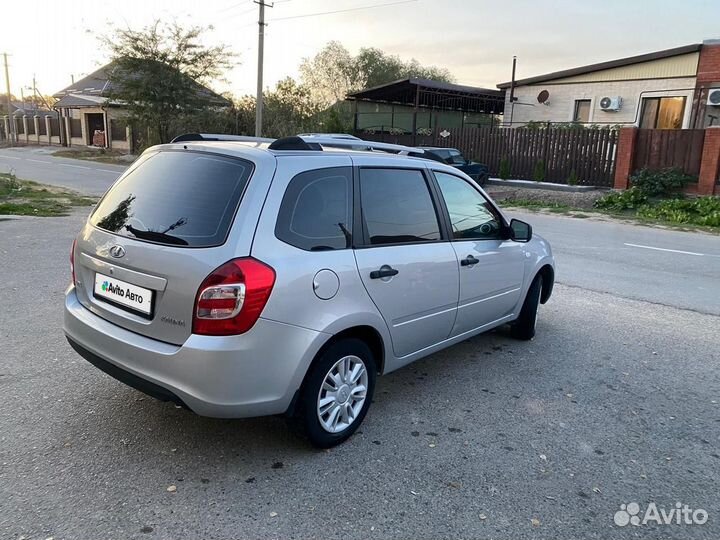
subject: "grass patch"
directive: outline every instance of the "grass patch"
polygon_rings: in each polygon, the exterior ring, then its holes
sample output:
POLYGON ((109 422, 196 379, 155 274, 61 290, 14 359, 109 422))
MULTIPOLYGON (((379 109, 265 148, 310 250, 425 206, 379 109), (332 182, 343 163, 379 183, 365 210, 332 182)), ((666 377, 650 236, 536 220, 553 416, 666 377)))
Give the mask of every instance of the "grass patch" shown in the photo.
POLYGON ((129 163, 126 159, 122 159, 125 154, 118 151, 103 149, 96 150, 84 149, 66 149, 55 151, 52 155, 56 157, 60 157, 90 161, 101 163, 128 165, 129 163))
POLYGON ((502 206, 509 207, 514 207, 532 210, 543 210, 558 213, 566 213, 577 209, 573 208, 569 205, 563 203, 549 202, 545 202, 536 200, 522 199, 506 199, 501 201, 500 200, 502 206))
POLYGON ((647 173, 651 186, 647 189, 643 183, 623 191, 613 191, 596 200, 592 210, 550 200, 513 198, 499 200, 501 206, 522 209, 529 211, 555 213, 577 218, 587 218, 604 216, 654 226, 670 227, 682 230, 720 233, 720 196, 689 197, 677 192, 677 184, 686 181, 685 176, 676 181, 677 176, 674 171, 658 173, 659 180, 647 173))
POLYGON ((0 173, 0 215, 25 215, 49 217, 67 215, 72 208, 78 206, 90 206, 96 203, 96 198, 83 196, 75 192, 24 180, 18 180, 13 174, 0 173))

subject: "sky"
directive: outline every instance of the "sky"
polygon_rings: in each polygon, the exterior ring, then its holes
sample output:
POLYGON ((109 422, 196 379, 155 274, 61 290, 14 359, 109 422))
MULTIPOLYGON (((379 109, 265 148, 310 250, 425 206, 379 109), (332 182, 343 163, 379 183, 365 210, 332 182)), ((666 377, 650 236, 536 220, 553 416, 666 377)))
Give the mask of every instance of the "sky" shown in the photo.
MULTIPOLYGON (((354 54, 362 47, 376 47, 407 60, 414 57, 423 64, 447 67, 458 83, 491 88, 510 79, 512 56, 518 56, 517 79, 562 69, 720 38, 720 0, 276 0, 273 8, 266 9, 265 87, 287 76, 296 76, 303 57, 311 57, 330 40, 340 41, 354 54), (317 15, 329 11, 342 12, 317 15)), ((98 38, 115 26, 139 28, 159 19, 190 25, 214 26, 204 39, 209 44, 223 43, 238 55, 238 64, 227 76, 227 82, 214 85, 214 89, 239 95, 255 93, 257 61, 257 5, 249 0, 66 0, 61 3, 37 0, 29 6, 12 10, 20 16, 0 28, 0 51, 9 53, 11 91, 19 96, 22 87, 27 96, 34 74, 41 94, 52 94, 104 64, 109 59, 98 38)))

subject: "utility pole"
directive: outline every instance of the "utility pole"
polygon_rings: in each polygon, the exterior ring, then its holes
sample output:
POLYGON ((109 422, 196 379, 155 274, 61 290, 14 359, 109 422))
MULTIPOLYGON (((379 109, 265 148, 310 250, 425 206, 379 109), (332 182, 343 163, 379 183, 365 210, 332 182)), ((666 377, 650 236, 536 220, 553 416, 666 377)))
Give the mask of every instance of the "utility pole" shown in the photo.
POLYGON ((266 4, 264 0, 254 0, 255 3, 259 5, 259 18, 258 23, 259 27, 258 42, 258 64, 257 81, 256 110, 255 137, 262 137, 263 92, 263 68, 264 46, 264 27, 266 26, 265 19, 265 7, 273 8, 273 4, 266 4))
POLYGON ((10 146, 14 145, 15 135, 15 123, 14 118, 11 111, 11 96, 8 63, 7 57, 7 53, 3 53, 4 59, 5 77, 6 81, 7 101, 7 112, 9 120, 9 132, 7 135, 10 146))
POLYGON ((511 109, 510 110, 510 120, 509 122, 511 128, 512 126, 514 111, 514 107, 516 99, 514 95, 515 89, 516 67, 517 61, 517 57, 513 55, 512 69, 512 73, 510 89, 510 93, 509 100, 511 109))

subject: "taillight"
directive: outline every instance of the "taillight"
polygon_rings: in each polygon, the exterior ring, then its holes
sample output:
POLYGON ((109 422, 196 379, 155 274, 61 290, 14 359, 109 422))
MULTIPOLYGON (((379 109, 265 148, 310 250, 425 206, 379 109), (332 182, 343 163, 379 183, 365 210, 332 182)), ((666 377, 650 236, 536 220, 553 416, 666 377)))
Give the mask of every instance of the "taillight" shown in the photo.
POLYGON ((75 285, 76 281, 75 275, 74 260, 74 254, 76 246, 76 239, 74 239, 72 245, 70 255, 70 265, 72 284, 75 285))
POLYGON ((193 319, 193 333, 205 335, 231 335, 240 334, 250 330, 259 317, 267 302, 275 282, 275 273, 272 268, 254 258, 240 258, 229 261, 212 272, 202 283, 197 294, 193 319))

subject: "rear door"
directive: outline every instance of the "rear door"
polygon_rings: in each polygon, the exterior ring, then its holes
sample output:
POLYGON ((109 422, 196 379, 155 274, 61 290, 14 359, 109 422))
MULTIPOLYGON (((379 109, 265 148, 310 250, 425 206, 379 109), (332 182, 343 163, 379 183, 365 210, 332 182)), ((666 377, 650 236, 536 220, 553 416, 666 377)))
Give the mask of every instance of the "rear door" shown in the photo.
POLYGON ((164 150, 143 156, 108 192, 99 203, 77 240, 75 256, 78 301, 97 315, 133 332, 166 342, 182 344, 191 333, 195 297, 199 286, 212 270, 235 257, 247 254, 256 222, 251 215, 253 204, 240 205, 257 164, 247 160, 203 152, 164 150), (250 233, 248 241, 242 241, 243 230, 250 233), (242 225, 249 217, 252 227, 242 225))
POLYGON ((502 238, 502 216, 477 187, 464 178, 449 173, 435 170, 434 175, 443 199, 452 230, 452 246, 457 254, 460 286, 457 318, 452 332, 454 336, 489 325, 511 314, 520 297, 524 275, 525 259, 524 244, 502 238))
POLYGON ((356 200, 360 201, 360 226, 363 231, 363 242, 354 250, 358 269, 365 288, 385 320, 390 330, 394 352, 397 357, 406 356, 448 338, 454 323, 458 296, 458 271, 455 253, 442 232, 438 211, 434 203, 426 171, 418 169, 361 166, 358 170, 356 200))

